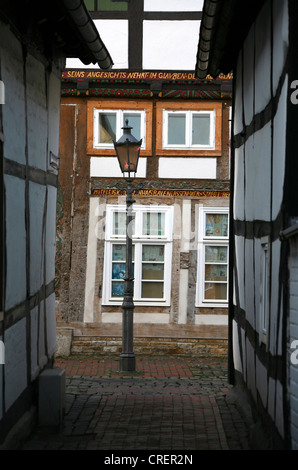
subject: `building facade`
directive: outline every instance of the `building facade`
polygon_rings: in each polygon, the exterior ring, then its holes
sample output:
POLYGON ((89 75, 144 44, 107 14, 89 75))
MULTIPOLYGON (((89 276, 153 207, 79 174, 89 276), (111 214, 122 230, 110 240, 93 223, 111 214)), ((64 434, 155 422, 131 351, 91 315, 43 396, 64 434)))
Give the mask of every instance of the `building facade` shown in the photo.
POLYGON ((210 78, 201 81, 194 78, 195 52, 192 41, 198 37, 202 5, 198 2, 189 2, 189 11, 179 2, 104 2, 106 10, 96 11, 97 6, 90 1, 89 9, 115 62, 113 71, 103 72, 69 61, 63 75, 61 117, 59 178, 61 203, 58 207, 56 302, 59 332, 71 327, 75 338, 72 344, 72 351, 90 350, 118 352, 121 345, 123 274, 125 266, 125 196, 122 191, 125 186, 113 145, 113 140, 119 140, 126 118, 132 127, 132 134, 143 141, 135 184, 143 183, 135 198, 133 243, 134 249, 134 327, 136 342, 142 340, 141 351, 149 351, 154 341, 156 353, 162 348, 182 353, 184 347, 205 349, 212 345, 214 349, 226 351, 227 342, 229 203, 230 149, 229 126, 231 99, 231 75, 221 76, 215 81, 210 78), (121 33, 120 51, 110 48, 108 36, 104 36, 105 28, 121 33), (155 345, 154 338, 167 339, 155 345))
MULTIPOLYGON (((57 171, 58 158, 61 74, 67 57, 75 54, 83 60, 97 62, 97 56, 90 51, 87 43, 82 41, 76 21, 67 6, 67 2, 52 1, 50 13, 47 6, 38 5, 33 0, 17 6, 2 1, 0 8, 0 76, 1 90, 0 113, 1 201, 1 279, 0 340, 0 449, 15 449, 29 434, 36 424, 46 424, 40 418, 39 400, 48 396, 40 390, 41 377, 51 370, 59 381, 58 370, 53 370, 53 360, 56 349, 55 284, 55 266, 57 171)), ((52 424, 59 424, 62 410, 62 393, 61 401, 53 406, 50 413, 56 419, 52 424)), ((92 21, 86 9, 81 4, 76 11, 87 20, 85 24, 92 32, 92 21)), ((106 51, 98 37, 96 45, 106 51)), ((104 64, 109 62, 105 53, 104 64)))
MULTIPOLYGON (((230 2, 219 2, 220 11, 213 11, 214 24, 206 29, 203 20, 200 37, 210 41, 207 52, 202 42, 199 47, 196 75, 202 79, 208 72, 213 76, 233 70, 234 84, 232 154, 232 188, 230 249, 232 254, 231 271, 230 277, 233 281, 230 299, 230 317, 232 350, 231 371, 236 385, 243 387, 256 413, 256 423, 260 423, 265 431, 265 440, 259 439, 258 446, 271 449, 288 448, 297 449, 297 239, 297 223, 298 205, 296 189, 297 165, 296 150, 297 106, 297 72, 296 49, 298 41, 296 24, 298 11, 296 2, 290 0, 283 2, 274 1, 252 2, 248 12, 241 10, 235 1, 224 24, 220 22, 215 26, 216 19, 230 8, 230 2)), ((207 15, 212 5, 206 1, 204 8, 207 15)))

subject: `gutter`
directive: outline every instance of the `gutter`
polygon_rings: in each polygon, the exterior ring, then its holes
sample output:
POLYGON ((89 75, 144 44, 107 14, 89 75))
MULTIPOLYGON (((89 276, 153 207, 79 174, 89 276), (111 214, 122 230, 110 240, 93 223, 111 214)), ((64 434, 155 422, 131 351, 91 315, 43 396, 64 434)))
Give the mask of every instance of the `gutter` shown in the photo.
POLYGON ((200 35, 198 47, 196 69, 196 76, 200 79, 205 79, 208 73, 209 60, 212 47, 212 41, 214 33, 214 27, 217 21, 218 15, 219 10, 221 5, 221 0, 205 0, 204 8, 200 30, 200 35))
POLYGON ((108 70, 112 68, 113 62, 111 57, 100 37, 95 25, 88 12, 83 0, 62 0, 65 8, 66 8, 69 16, 75 25, 81 37, 91 53, 86 59, 85 63, 83 58, 80 59, 86 64, 93 63, 98 63, 99 67, 104 70, 108 70))
POLYGON ((280 232, 280 238, 283 239, 288 239, 298 235, 298 223, 295 224, 287 228, 280 232))

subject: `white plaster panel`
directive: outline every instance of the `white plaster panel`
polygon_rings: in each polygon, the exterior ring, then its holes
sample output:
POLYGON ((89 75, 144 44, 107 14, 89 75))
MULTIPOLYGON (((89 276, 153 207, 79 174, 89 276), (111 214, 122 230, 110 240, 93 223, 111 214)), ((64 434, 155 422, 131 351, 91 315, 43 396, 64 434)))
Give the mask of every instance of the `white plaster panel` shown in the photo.
MULTIPOLYGON (((260 323, 260 305, 261 283, 261 261, 262 253, 261 240, 255 237, 254 242, 254 279, 255 287, 254 285, 255 304, 257 319, 258 317, 257 323, 255 327, 257 332, 260 333, 261 324, 260 323)), ((260 339, 261 341, 261 337, 260 335, 260 339)))
MULTIPOLYGON (((2 372, 3 364, 2 366, 0 362, 0 372, 1 370, 0 377, 0 420, 2 420, 3 416, 3 408, 2 404, 4 399, 3 390, 4 392, 3 385, 3 376, 2 372)), ((4 342, 3 341, 3 337, 1 336, 0 336, 0 341, 4 342)), ((4 353, 5 355, 5 350, 4 353)))
POLYGON ((207 178, 211 179, 215 179, 216 177, 217 159, 204 157, 205 158, 195 158, 163 157, 165 158, 159 157, 159 178, 192 179, 194 178, 201 179, 207 178))
MULTIPOLYGON (((93 20, 101 38, 111 57, 114 64, 113 69, 121 69, 128 68, 128 20, 97 20, 93 20)), ((84 65, 79 59, 68 58, 66 61, 66 68, 91 68, 100 70, 99 66, 95 64, 84 65)))
POLYGON ((236 305, 237 304, 236 297, 236 276, 235 267, 233 267, 233 298, 232 302, 233 300, 233 305, 236 305))
MULTIPOLYGON (((145 313, 135 312, 134 315, 134 323, 138 323, 159 324, 168 324, 170 319, 169 314, 159 314, 145 313)), ((122 323, 122 312, 103 312, 102 317, 102 323, 122 323)))
POLYGON ((262 364, 258 358, 257 356, 256 359, 256 385, 263 405, 266 409, 268 390, 267 383, 268 383, 267 378, 267 371, 266 367, 262 364))
MULTIPOLYGON (((90 162, 90 177, 118 177, 122 178, 123 175, 120 169, 119 163, 117 157, 91 157, 90 162)), ((146 172, 147 158, 141 157, 138 162, 137 177, 140 178, 146 178, 146 172)))
POLYGON ((252 274, 254 271, 254 241, 246 238, 245 243, 245 282, 244 289, 245 287, 246 310, 246 318, 253 328, 255 328, 255 315, 254 294, 254 287, 255 289, 254 281, 254 277, 252 274))
POLYGON ((187 322, 187 305, 189 285, 188 282, 188 270, 186 269, 180 269, 179 278, 179 304, 178 323, 181 324, 186 324, 187 322))
POLYGON ((183 12, 190 11, 203 11, 203 6, 204 0, 184 0, 183 2, 180 0, 144 0, 144 11, 185 11, 183 12))
POLYGON ((232 334, 233 354, 233 359, 235 370, 240 371, 238 372, 243 373, 243 370, 241 358, 239 341, 240 341, 238 330, 238 326, 234 319, 232 325, 232 334))
POLYGON ((283 387, 281 383, 277 380, 275 385, 276 389, 275 411, 275 423, 278 430, 282 438, 284 438, 284 416, 283 412, 284 408, 283 403, 283 387))
POLYGON ((240 236, 236 236, 235 239, 235 250, 238 278, 239 300, 240 306, 244 311, 245 309, 245 295, 244 274, 244 269, 245 251, 244 253, 245 247, 245 238, 240 236))
POLYGON ((234 175, 235 173, 234 182, 234 193, 233 206, 234 218, 237 220, 244 220, 244 160, 244 146, 235 149, 234 162, 234 175))
POLYGON ((46 365, 48 360, 46 354, 46 349, 45 328, 45 306, 44 308, 45 302, 41 301, 39 305, 39 313, 38 311, 39 318, 38 323, 39 321, 39 330, 38 335, 39 333, 38 342, 38 350, 39 358, 38 362, 41 369, 46 365))
POLYGON ((96 234, 98 222, 98 216, 103 214, 104 209, 102 210, 102 214, 99 214, 99 205, 100 199, 97 197, 89 199, 89 228, 88 232, 87 255, 85 290, 84 320, 84 322, 94 322, 94 301, 95 289, 96 273, 97 251, 97 244, 98 240, 96 234))
POLYGON ((286 60, 288 47, 289 20, 288 15, 288 0, 279 1, 281 0, 273 0, 273 49, 274 53, 272 58, 273 64, 272 63, 273 77, 273 94, 275 94, 277 89, 278 83, 286 60))
POLYGON ((288 78, 286 78, 279 101, 277 111, 274 119, 273 136, 273 183, 272 206, 272 219, 274 220, 278 215, 281 208, 283 196, 285 168, 286 144, 286 133, 287 111, 287 96, 288 78))
POLYGON ((234 99, 235 103, 233 113, 234 111, 234 119, 233 123, 234 129, 234 134, 237 135, 242 131, 243 127, 243 117, 242 115, 243 111, 242 88, 242 56, 243 55, 239 54, 236 69, 235 92, 234 99))
MULTIPOLYGON (((190 247, 191 227, 191 201, 187 199, 182 201, 182 215, 181 212, 178 216, 177 206, 175 209, 175 222, 179 224, 177 220, 179 217, 181 226, 181 251, 185 252, 189 252, 190 247)), ((189 288, 188 277, 189 276, 188 269, 180 269, 179 278, 179 306, 178 323, 183 324, 187 324, 187 314, 188 292, 189 288)))
POLYGON ((29 187, 30 221, 30 294, 32 295, 36 293, 44 282, 44 261, 45 239, 45 233, 43 233, 43 222, 45 206, 46 188, 36 183, 30 182, 29 187))
POLYGON ((10 408, 27 386, 27 365, 26 342, 26 318, 24 318, 5 331, 5 377, 5 405, 7 411, 10 408))
POLYGON ((271 96, 270 92, 271 58, 271 29, 270 25, 271 19, 270 2, 265 2, 265 3, 258 16, 255 26, 255 84, 256 82, 255 91, 255 112, 258 113, 262 111, 270 101, 271 96))
POLYGON ((39 349, 38 338, 39 333, 38 328, 39 323, 38 320, 38 306, 35 307, 35 308, 31 310, 30 315, 30 322, 31 344, 31 379, 34 380, 37 376, 39 371, 38 358, 39 357, 38 350, 39 349))
POLYGON ((194 70, 196 61, 197 47, 199 37, 200 21, 163 21, 143 21, 143 69, 174 70, 194 70))
POLYGON ((1 68, 1 79, 4 83, 5 87, 5 104, 2 108, 4 140, 4 156, 19 163, 25 164, 26 159, 25 154, 26 135, 25 122, 25 101, 23 77, 23 58, 21 45, 14 35, 10 31, 9 26, 5 25, 1 21, 0 26, 0 46, 1 68), (17 131, 17 139, 16 136, 16 129, 17 131))
POLYGON ((256 380, 255 359, 255 351, 248 338, 246 336, 246 342, 245 340, 246 348, 246 366, 247 386, 250 391, 251 391, 252 395, 256 401, 257 394, 256 391, 256 380))
POLYGON ((252 121, 254 113, 254 28, 251 28, 249 32, 245 42, 243 46, 243 58, 244 56, 243 65, 243 84, 244 92, 243 101, 244 117, 245 125, 248 125, 252 121))
POLYGON ((255 220, 260 220, 269 221, 271 217, 270 209, 271 187, 271 125, 270 123, 254 134, 247 140, 245 148, 245 163, 246 177, 245 186, 246 190, 245 199, 245 208, 246 220, 250 221, 255 220))
POLYGON ((56 210, 57 190, 55 187, 49 186, 47 188, 47 203, 46 226, 46 250, 45 255, 46 259, 45 282, 47 284, 51 282, 55 277, 55 266, 56 244, 56 210))
POLYGON ((243 379, 246 384, 247 382, 247 360, 246 341, 246 332, 242 329, 240 329, 241 340, 242 354, 243 373, 243 379))
MULTIPOLYGON (((48 151, 57 156, 59 155, 59 138, 60 116, 60 103, 61 97, 60 93, 61 85, 61 79, 52 73, 49 75, 48 92, 48 151)), ((49 154, 48 156, 48 168, 52 171, 52 167, 49 166, 49 154)))
POLYGON ((47 138, 48 122, 46 94, 45 70, 43 64, 29 54, 26 63, 27 102, 28 145, 28 151, 29 165, 38 168, 45 170, 47 169, 47 138))
POLYGON ((276 387, 276 392, 275 413, 275 418, 276 426, 283 439, 284 437, 284 414, 283 409, 284 411, 283 402, 283 388, 282 384, 278 381, 277 380, 276 387))
POLYGON ((46 300, 46 327, 47 337, 46 339, 47 343, 47 347, 48 357, 50 357, 57 351, 56 332, 56 325, 55 302, 55 293, 51 294, 46 300))
POLYGON ((279 289, 276 287, 280 285, 279 277, 280 261, 281 241, 278 239, 272 243, 271 248, 271 261, 272 265, 271 274, 271 296, 270 319, 270 337, 269 350, 272 355, 280 353, 281 355, 281 335, 282 329, 279 329, 278 320, 278 311, 279 289), (278 339, 277 337, 278 331, 280 332, 278 339))
MULTIPOLYGON (((291 240, 290 251, 289 273, 290 283, 289 299, 290 319, 290 330, 289 334, 290 338, 290 345, 294 341, 298 341, 298 238, 296 237, 291 240)), ((297 365, 292 364, 290 370, 291 368, 291 376, 296 371, 298 371, 297 365)), ((298 385, 298 375, 297 377, 297 387, 298 385)), ((298 442, 298 434, 297 436, 297 444, 298 442)), ((296 351, 298 348, 295 348, 296 351)))
POLYGON ((25 216, 25 185, 24 181, 12 176, 5 175, 6 220, 6 284, 6 301, 5 305, 6 311, 26 299, 26 239, 25 216))
POLYGON ((195 316, 195 324, 198 325, 228 326, 228 315, 224 315, 218 314, 215 315, 211 314, 200 314, 195 316))
MULTIPOLYGON (((184 199, 182 202, 181 230, 181 251, 185 252, 187 251, 188 252, 190 248, 190 243, 191 237, 193 234, 191 232, 191 200, 189 199, 184 199)), ((176 213, 177 215, 177 211, 176 209, 176 213)))

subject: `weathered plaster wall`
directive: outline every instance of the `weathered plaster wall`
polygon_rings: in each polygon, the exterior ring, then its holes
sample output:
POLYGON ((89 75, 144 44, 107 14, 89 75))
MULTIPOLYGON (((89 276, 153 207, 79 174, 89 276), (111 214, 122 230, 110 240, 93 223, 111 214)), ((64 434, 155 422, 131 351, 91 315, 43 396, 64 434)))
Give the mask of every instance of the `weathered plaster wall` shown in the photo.
POLYGON ((3 318, 0 318, 0 335, 5 347, 5 364, 0 366, 0 413, 1 425, 0 442, 5 436, 5 430, 12 426, 29 407, 30 403, 28 392, 38 375, 47 363, 51 360, 56 349, 54 280, 55 276, 56 211, 57 173, 50 165, 50 152, 58 156, 59 117, 60 111, 60 75, 54 63, 52 72, 40 59, 29 53, 8 27, 0 22, 0 77, 5 85, 5 103, 1 107, 4 141, 3 146, 4 168, 5 230, 5 298, 3 318))

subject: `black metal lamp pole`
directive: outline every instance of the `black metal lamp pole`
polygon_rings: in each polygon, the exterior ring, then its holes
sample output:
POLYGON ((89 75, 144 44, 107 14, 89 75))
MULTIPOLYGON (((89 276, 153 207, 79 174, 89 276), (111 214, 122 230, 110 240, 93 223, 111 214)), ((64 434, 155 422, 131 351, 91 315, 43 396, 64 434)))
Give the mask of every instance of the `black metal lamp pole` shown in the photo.
POLYGON ((133 350, 133 321, 134 307, 133 296, 134 282, 132 270, 133 265, 132 260, 132 236, 133 214, 132 206, 135 201, 133 198, 133 179, 137 170, 139 156, 142 140, 138 141, 131 133, 131 128, 126 120, 126 126, 123 127, 124 132, 122 137, 114 144, 121 170, 126 180, 126 268, 124 282, 124 294, 122 306, 122 352, 120 356, 120 370, 132 372, 135 371, 135 356, 133 350))
POLYGON ((134 305, 133 298, 134 280, 132 272, 132 227, 133 215, 132 208, 135 201, 132 197, 133 191, 132 179, 130 178, 126 180, 127 184, 126 190, 127 192, 126 199, 126 268, 124 282, 124 296, 122 306, 122 352, 120 356, 120 371, 135 371, 135 356, 133 350, 133 325, 134 305))

